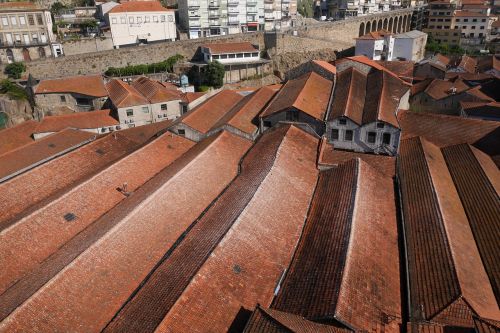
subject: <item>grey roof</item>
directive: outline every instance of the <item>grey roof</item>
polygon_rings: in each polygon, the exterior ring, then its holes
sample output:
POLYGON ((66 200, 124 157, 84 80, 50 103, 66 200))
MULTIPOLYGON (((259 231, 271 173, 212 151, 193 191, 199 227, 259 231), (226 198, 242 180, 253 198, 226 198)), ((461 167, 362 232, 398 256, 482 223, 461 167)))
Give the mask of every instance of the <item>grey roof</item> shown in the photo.
POLYGON ((399 34, 394 36, 394 38, 418 38, 423 36, 427 34, 425 33, 417 30, 413 30, 411 31, 399 34))

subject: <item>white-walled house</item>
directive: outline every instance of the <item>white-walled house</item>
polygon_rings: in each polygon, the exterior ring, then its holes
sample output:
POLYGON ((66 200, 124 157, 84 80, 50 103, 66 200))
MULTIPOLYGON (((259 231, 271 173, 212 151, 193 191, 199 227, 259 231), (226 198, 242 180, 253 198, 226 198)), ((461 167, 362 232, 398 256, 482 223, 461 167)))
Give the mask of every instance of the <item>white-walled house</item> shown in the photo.
POLYGON ((163 7, 159 1, 129 1, 114 7, 105 15, 107 24, 110 28, 114 47, 119 48, 120 46, 154 42, 159 41, 174 41, 177 36, 174 11, 163 7))
POLYGON ((384 30, 379 30, 381 31, 371 32, 366 34, 360 37, 356 38, 355 55, 358 56, 365 56, 370 59, 375 60, 392 60, 393 56, 392 51, 393 53, 394 40, 393 35, 391 32, 384 30))
POLYGON ((394 36, 394 43, 392 55, 392 60, 398 60, 413 61, 418 62, 424 59, 425 55, 425 50, 427 39, 427 34, 418 30, 414 30, 403 33, 394 36))
POLYGON ((236 64, 241 63, 256 62, 260 60, 259 48, 248 42, 244 42, 240 43, 217 43, 205 44, 201 46, 201 51, 205 62, 217 61, 223 64, 236 64))

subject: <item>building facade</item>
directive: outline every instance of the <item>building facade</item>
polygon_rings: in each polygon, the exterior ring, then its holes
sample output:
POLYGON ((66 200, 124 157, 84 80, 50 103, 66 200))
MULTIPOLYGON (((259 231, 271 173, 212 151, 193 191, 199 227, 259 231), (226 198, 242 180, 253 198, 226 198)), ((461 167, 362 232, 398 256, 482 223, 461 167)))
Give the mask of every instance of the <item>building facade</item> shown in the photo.
POLYGON ((394 40, 394 35, 386 30, 379 30, 381 31, 371 32, 356 39, 355 54, 357 56, 365 56, 373 60, 386 60, 390 61, 393 57, 394 40))
POLYGON ((428 3, 427 10, 427 16, 423 31, 433 38, 437 43, 445 43, 449 45, 460 45, 461 29, 455 27, 454 20, 454 12, 457 6, 449 1, 437 1, 428 3))
POLYGON ((163 7, 159 1, 129 1, 114 7, 105 15, 106 19, 106 23, 110 28, 114 47, 118 48, 122 46, 161 41, 173 41, 177 38, 177 34, 174 11, 163 7))
POLYGON ((57 43, 52 31, 53 24, 50 13, 47 9, 42 9, 30 2, 10 2, 6 3, 0 3, 0 63, 8 63, 26 61, 49 57, 56 57, 62 55, 62 46, 57 43))
POLYGON ((398 59, 400 60, 413 61, 417 62, 423 60, 425 55, 425 49, 427 41, 427 34, 417 30, 411 31, 394 36, 394 47, 392 57, 394 60, 398 59))

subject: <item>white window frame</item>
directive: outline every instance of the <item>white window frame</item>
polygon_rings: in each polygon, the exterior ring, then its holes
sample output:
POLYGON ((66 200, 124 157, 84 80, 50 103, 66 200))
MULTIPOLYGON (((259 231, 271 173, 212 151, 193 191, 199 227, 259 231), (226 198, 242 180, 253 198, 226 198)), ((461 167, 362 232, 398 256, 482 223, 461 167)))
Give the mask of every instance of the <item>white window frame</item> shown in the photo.
POLYGON ((165 15, 160 15, 160 20, 161 22, 165 22, 166 20, 165 15))
POLYGON ((2 25, 4 26, 8 26, 9 24, 8 17, 6 16, 4 16, 0 19, 2 19, 2 25))
POLYGON ((121 16, 120 19, 121 24, 126 24, 127 22, 126 17, 125 16, 121 16))
POLYGON ((133 24, 134 22, 134 17, 132 16, 130 17, 129 18, 129 24, 133 24))
POLYGON ((143 22, 147 23, 150 23, 150 17, 149 16, 145 16, 145 21, 143 22))
POLYGON ((26 25, 26 20, 24 16, 19 16, 19 21, 20 25, 26 25))
POLYGON ((12 25, 15 26, 17 26, 17 17, 15 16, 10 16, 10 20, 12 25))
POLYGON ((111 23, 113 24, 117 24, 117 18, 113 17, 112 16, 111 23))
POLYGON ((153 16, 153 22, 158 22, 158 16, 153 16))

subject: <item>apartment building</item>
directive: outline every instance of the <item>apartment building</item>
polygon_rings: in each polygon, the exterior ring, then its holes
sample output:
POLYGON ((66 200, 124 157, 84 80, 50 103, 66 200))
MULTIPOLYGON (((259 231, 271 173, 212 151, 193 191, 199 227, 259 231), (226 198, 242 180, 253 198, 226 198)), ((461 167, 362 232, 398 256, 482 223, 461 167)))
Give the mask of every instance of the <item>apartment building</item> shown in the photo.
POLYGON ((174 41, 177 36, 175 21, 174 11, 163 7, 159 1, 128 1, 114 7, 105 14, 106 22, 110 28, 114 47, 119 48, 120 46, 154 42, 159 41, 174 41))
POLYGON ((297 0, 264 0, 264 10, 265 26, 265 30, 270 31, 275 30, 279 30, 283 28, 287 28, 293 26, 295 20, 297 15, 297 0))
POLYGON ((424 30, 422 31, 426 33, 439 43, 445 43, 449 45, 460 45, 461 29, 455 26, 454 21, 454 12, 456 8, 456 5, 448 0, 446 1, 436 1, 428 3, 427 11, 428 15, 424 30))
POLYGON ((46 9, 39 8, 36 4, 29 2, 9 2, 7 3, 0 3, 0 63, 10 63, 20 61, 28 61, 52 56, 56 57, 62 55, 62 46, 56 43, 56 39, 52 32, 52 22, 50 12, 46 9))
POLYGON ((398 9, 403 6, 410 6, 407 2, 399 0, 330 0, 328 5, 329 9, 328 12, 330 17, 341 19, 349 17, 361 16, 398 9))
POLYGON ((485 12, 481 12, 469 10, 457 10, 454 14, 455 27, 461 29, 461 45, 468 46, 479 45, 483 43, 488 33, 491 29, 491 24, 489 14, 489 9, 485 12))

